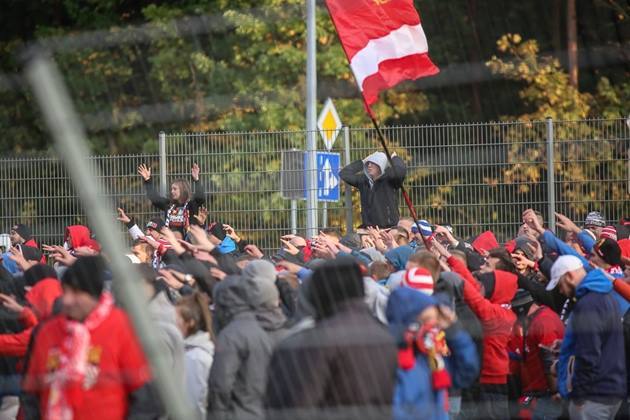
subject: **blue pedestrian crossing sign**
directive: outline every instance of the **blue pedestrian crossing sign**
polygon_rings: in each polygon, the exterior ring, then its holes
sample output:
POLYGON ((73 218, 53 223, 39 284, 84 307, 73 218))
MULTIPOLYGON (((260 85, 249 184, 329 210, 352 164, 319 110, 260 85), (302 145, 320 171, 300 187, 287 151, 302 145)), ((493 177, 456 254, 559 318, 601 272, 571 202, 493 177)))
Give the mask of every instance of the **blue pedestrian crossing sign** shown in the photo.
MULTIPOLYGON (((340 198, 340 181, 339 177, 340 165, 340 153, 320 152, 316 152, 317 174, 318 201, 329 202, 337 202, 340 198)), ((306 168, 306 165, 307 154, 305 152, 304 156, 306 168)), ((306 190, 304 193, 304 197, 306 197, 306 190)), ((304 184, 306 186, 306 180, 304 184)))

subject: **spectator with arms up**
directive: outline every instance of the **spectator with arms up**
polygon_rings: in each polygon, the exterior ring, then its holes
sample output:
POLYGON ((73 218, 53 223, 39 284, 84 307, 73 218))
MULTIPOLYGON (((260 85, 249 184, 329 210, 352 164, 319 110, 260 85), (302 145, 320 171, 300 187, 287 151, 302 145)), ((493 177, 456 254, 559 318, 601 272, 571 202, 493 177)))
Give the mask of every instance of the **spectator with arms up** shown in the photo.
POLYGON ((359 190, 361 199, 362 226, 395 227, 399 221, 398 198, 398 191, 401 187, 406 175, 406 167, 402 159, 392 153, 392 167, 390 167, 387 157, 384 152, 376 152, 362 160, 358 160, 349 164, 340 171, 340 177, 348 184, 355 187, 359 190))

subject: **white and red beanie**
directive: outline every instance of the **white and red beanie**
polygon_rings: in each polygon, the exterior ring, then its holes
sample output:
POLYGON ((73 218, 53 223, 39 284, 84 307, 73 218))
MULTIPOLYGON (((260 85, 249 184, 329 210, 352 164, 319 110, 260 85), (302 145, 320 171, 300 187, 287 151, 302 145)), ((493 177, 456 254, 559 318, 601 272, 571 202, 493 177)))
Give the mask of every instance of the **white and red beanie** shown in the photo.
POLYGON ((403 280, 403 285, 419 291, 424 293, 428 295, 432 295, 434 291, 434 284, 433 279, 431 273, 427 269, 418 267, 419 268, 412 268, 406 271, 403 280))

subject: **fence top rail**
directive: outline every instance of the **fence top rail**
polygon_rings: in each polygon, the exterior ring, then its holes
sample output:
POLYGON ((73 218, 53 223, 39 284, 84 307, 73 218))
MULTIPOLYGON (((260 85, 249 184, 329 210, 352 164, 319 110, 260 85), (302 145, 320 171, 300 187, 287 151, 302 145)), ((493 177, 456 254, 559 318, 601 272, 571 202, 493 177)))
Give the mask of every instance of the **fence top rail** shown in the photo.
MULTIPOLYGON (((546 124, 547 120, 502 120, 497 121, 491 121, 455 122, 424 124, 398 125, 383 126, 382 130, 395 129, 428 129, 432 128, 469 127, 500 126, 525 125, 537 125, 546 124)), ((169 137, 187 137, 194 136, 198 137, 209 136, 241 136, 248 135, 252 136, 261 135, 301 135, 307 133, 309 130, 299 129, 294 130, 263 130, 237 131, 222 130, 210 132, 192 132, 187 131, 167 132, 162 132, 169 137)), ((620 122, 628 122, 625 117, 612 118, 596 117, 595 118, 568 120, 553 120, 554 123, 600 123, 607 122, 611 123, 620 122)), ((358 131, 363 130, 369 131, 375 129, 370 126, 358 127, 348 126, 349 129, 358 131)))

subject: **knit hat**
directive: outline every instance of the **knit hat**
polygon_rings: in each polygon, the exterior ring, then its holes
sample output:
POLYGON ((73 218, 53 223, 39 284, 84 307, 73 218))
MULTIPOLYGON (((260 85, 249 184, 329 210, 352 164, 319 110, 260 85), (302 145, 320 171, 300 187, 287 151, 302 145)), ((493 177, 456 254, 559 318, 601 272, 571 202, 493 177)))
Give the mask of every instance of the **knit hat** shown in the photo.
POLYGON ((617 236, 617 231, 615 227, 613 226, 607 226, 602 229, 602 230, 600 234, 600 238, 608 238, 617 241, 618 237, 617 236))
POLYGON ((385 252, 385 259, 393 266, 396 271, 404 270, 410 256, 414 253, 414 249, 407 245, 404 245, 385 252))
POLYGON ((242 279, 246 284, 251 296, 250 302, 254 308, 263 307, 272 307, 277 306, 279 299, 279 292, 277 286, 275 285, 277 273, 273 264, 265 260, 258 260, 249 262, 242 271, 242 279))
POLYGON ((145 226, 145 229, 152 229, 158 231, 159 231, 165 226, 165 222, 159 217, 154 217, 149 220, 145 226))
POLYGON ((99 299, 104 287, 104 276, 105 264, 103 258, 99 256, 80 257, 75 263, 68 268, 62 279, 62 284, 66 285, 76 290, 83 291, 95 298, 99 299))
POLYGON ((606 221, 602 214, 598 211, 589 212, 585 220, 584 225, 587 227, 591 226, 600 227, 605 227, 606 225, 606 221))
POLYGON ((607 263, 613 266, 621 265, 621 249, 616 241, 609 238, 603 238, 598 240, 593 247, 593 253, 598 256, 602 259, 607 263))
POLYGON ((431 236, 433 232, 432 228, 430 224, 427 220, 422 219, 417 221, 417 226, 416 224, 412 225, 411 231, 415 234, 418 233, 418 225, 420 228, 420 232, 422 236, 429 237, 431 236))
POLYGON ((432 295, 434 291, 434 284, 433 279, 430 272, 424 268, 412 268, 406 271, 405 275, 403 279, 403 285, 415 289, 424 293, 428 295, 432 295))
POLYGON ((28 241, 31 238, 32 234, 30 229, 27 225, 23 224, 15 224, 11 229, 15 231, 24 241, 28 241))

